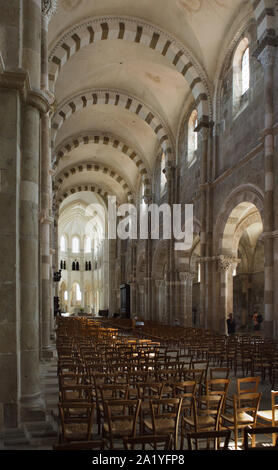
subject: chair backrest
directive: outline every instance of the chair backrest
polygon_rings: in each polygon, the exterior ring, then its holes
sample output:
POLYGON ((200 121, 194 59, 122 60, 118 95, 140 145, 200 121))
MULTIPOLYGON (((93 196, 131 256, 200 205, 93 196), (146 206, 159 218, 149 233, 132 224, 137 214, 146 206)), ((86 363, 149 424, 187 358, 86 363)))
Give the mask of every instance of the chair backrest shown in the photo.
POLYGON ((60 385, 59 390, 59 399, 61 402, 65 402, 69 401, 74 402, 83 402, 87 403, 92 401, 93 399, 93 389, 92 385, 79 384, 75 384, 69 385, 71 384, 68 384, 64 385, 60 385))
POLYGON ((169 420, 174 420, 175 424, 175 430, 177 430, 179 425, 180 416, 182 404, 182 398, 163 398, 159 399, 150 399, 150 405, 152 417, 153 429, 155 434, 159 434, 158 425, 157 426, 158 420, 164 419, 162 421, 169 420))
POLYGON ((258 392, 254 392, 252 393, 246 393, 234 394, 234 419, 236 424, 239 415, 244 412, 252 417, 253 424, 256 425, 258 411, 262 393, 258 392))
POLYGON ((116 421, 122 423, 122 428, 124 432, 125 426, 125 421, 132 421, 132 429, 131 436, 135 438, 136 432, 136 425, 137 423, 141 405, 141 399, 133 400, 124 399, 122 400, 116 400, 107 400, 103 402, 104 408, 104 418, 107 422, 109 430, 109 433, 112 437, 113 433, 113 423, 116 421))
POLYGON ((59 402, 58 405, 62 435, 62 441, 66 441, 71 438, 67 435, 67 425, 76 425, 80 428, 80 425, 86 425, 82 431, 82 433, 79 439, 77 439, 76 436, 72 440, 82 440, 90 441, 92 436, 93 417, 94 417, 95 404, 91 402, 90 403, 82 402, 77 402, 59 402))
POLYGON ((224 395, 207 395, 203 395, 199 397, 192 397, 192 409, 193 417, 195 432, 200 432, 199 425, 199 416, 203 417, 204 416, 212 418, 215 424, 210 424, 210 428, 212 427, 214 428, 210 430, 219 430, 219 423, 222 409, 224 401, 224 395))
POLYGON ((162 436, 158 435, 154 435, 138 436, 134 438, 124 438, 123 441, 125 450, 135 450, 135 446, 137 445, 141 446, 143 450, 146 445, 150 446, 156 450, 158 446, 161 445, 163 446, 163 450, 172 450, 173 443, 173 439, 172 434, 168 434, 170 435, 164 435, 162 436))
POLYGON ((147 382, 143 383, 137 384, 138 396, 142 401, 146 401, 153 398, 161 398, 165 384, 161 382, 147 382))
POLYGON ((98 386, 98 390, 99 390, 102 403, 104 403, 104 401, 111 400, 120 400, 122 399, 127 400, 128 396, 128 383, 120 383, 116 384, 102 384, 98 386))
POLYGON ((260 380, 260 377, 245 377, 243 378, 237 378, 237 393, 238 395, 242 393, 244 394, 247 393, 255 393, 257 392, 260 380))
POLYGON ((230 381, 229 379, 210 379, 206 381, 206 395, 213 394, 219 394, 224 396, 224 402, 227 394, 230 381))
POLYGON ((228 430, 213 431, 209 431, 191 432, 187 433, 188 450, 194 450, 192 444, 192 440, 196 441, 195 442, 195 450, 207 450, 208 449, 207 445, 200 448, 199 444, 201 440, 206 440, 208 445, 213 440, 213 450, 221 450, 225 451, 229 449, 229 445, 231 433, 231 430, 227 429, 228 430), (225 440, 221 447, 220 442, 221 438, 225 440))
POLYGON ((173 394, 174 398, 190 398, 196 394, 197 386, 197 382, 194 380, 190 380, 186 381, 173 383, 173 394))

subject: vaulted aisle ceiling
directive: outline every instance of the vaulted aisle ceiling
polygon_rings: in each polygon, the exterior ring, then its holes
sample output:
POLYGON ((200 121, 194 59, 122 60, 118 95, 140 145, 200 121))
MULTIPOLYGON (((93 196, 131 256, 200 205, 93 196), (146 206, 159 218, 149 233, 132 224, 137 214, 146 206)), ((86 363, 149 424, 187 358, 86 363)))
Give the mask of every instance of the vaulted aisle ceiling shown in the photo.
POLYGON ((137 194, 142 181, 149 185, 159 153, 163 150, 169 160, 175 160, 175 146, 182 118, 194 102, 201 120, 208 121, 210 117, 213 83, 222 49, 229 37, 246 17, 252 15, 251 1, 245 0, 141 0, 59 0, 59 6, 49 25, 49 49, 50 81, 56 98, 55 111, 52 121, 52 155, 55 172, 55 191, 61 195, 67 194, 70 188, 93 184, 118 197, 119 201, 130 200, 137 194))

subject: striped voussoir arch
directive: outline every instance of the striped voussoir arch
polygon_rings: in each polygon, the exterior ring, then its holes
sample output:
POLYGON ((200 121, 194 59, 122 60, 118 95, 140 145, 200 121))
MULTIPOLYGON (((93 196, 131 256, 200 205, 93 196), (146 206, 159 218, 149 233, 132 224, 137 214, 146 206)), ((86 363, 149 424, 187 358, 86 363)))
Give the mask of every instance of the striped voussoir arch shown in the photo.
POLYGON ((53 167, 57 168, 60 158, 62 158, 73 150, 81 146, 86 145, 93 144, 110 146, 115 149, 123 153, 129 157, 133 162, 136 166, 141 177, 142 181, 146 187, 151 187, 151 182, 148 169, 140 156, 137 151, 130 147, 131 146, 116 136, 111 135, 107 133, 103 134, 95 132, 91 133, 85 133, 81 135, 77 135, 70 138, 63 142, 54 152, 53 167))
POLYGON ((259 43, 263 45, 275 45, 275 38, 276 34, 275 32, 276 28, 275 23, 275 6, 273 0, 250 0, 254 11, 254 16, 256 20, 257 24, 257 38, 259 43), (273 44, 271 43, 273 39, 273 44))
POLYGON ((156 51, 168 59, 185 78, 190 87, 196 103, 196 107, 198 110, 199 122, 208 125, 209 117, 208 88, 206 84, 206 75, 202 68, 186 49, 175 38, 159 29, 155 26, 137 19, 110 17, 106 18, 95 18, 89 21, 81 23, 72 28, 64 36, 59 39, 49 55, 50 80, 56 81, 62 67, 66 64, 69 59, 83 47, 97 42, 103 40, 124 40, 140 44, 156 51))
POLYGON ((136 98, 121 92, 105 90, 94 90, 85 92, 74 97, 69 100, 59 108, 52 118, 52 147, 55 148, 55 140, 58 132, 61 128, 66 120, 70 118, 75 113, 89 106, 98 105, 105 105, 116 106, 127 110, 135 114, 149 125, 155 133, 164 152, 167 156, 168 160, 173 161, 173 155, 172 144, 173 138, 170 138, 171 132, 163 122, 161 118, 146 105, 136 98))
POLYGON ((122 188, 126 195, 128 201, 133 201, 134 195, 129 185, 126 181, 116 170, 109 166, 103 165, 99 163, 93 163, 89 161, 81 162, 75 165, 70 166, 66 168, 57 174, 55 181, 54 190, 59 191, 62 185, 70 176, 75 175, 82 172, 91 172, 89 171, 98 172, 104 174, 110 177, 118 183, 122 188))
POLYGON ((87 184, 77 185, 73 185, 69 187, 62 191, 58 192, 54 194, 53 202, 56 209, 58 209, 61 203, 66 199, 72 195, 81 192, 92 192, 100 196, 107 205, 107 202, 108 196, 116 196, 113 194, 107 189, 102 186, 101 187, 96 184, 88 183, 87 184))

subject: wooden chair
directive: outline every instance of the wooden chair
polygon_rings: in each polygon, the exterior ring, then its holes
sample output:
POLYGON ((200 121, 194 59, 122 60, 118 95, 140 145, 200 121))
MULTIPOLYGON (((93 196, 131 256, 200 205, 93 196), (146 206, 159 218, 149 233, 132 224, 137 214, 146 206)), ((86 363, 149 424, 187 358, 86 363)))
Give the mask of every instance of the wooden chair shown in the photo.
POLYGON ((79 402, 77 403, 83 402, 87 403, 93 401, 93 389, 91 385, 79 384, 75 384, 71 385, 67 384, 68 385, 61 385, 59 388, 59 401, 62 402, 68 402, 66 401, 75 402, 79 402))
POLYGON ((98 386, 98 390, 100 391, 100 395, 102 403, 105 401, 110 400, 119 400, 124 399, 125 401, 128 397, 128 383, 105 383, 107 384, 102 384, 98 386))
POLYGON ((237 451, 238 443, 238 431, 249 425, 255 427, 257 422, 257 415, 262 394, 257 392, 252 393, 245 393, 235 394, 233 398, 234 405, 233 406, 233 413, 221 413, 222 426, 233 430, 235 439, 235 448, 237 451))
POLYGON ((144 419, 146 416, 150 416, 150 399, 161 399, 165 384, 161 382, 146 382, 144 383, 137 383, 137 397, 141 400, 140 415, 140 434, 144 436, 144 419))
POLYGON ((172 397, 175 398, 182 398, 182 402, 181 415, 185 414, 186 410, 190 409, 192 405, 192 398, 197 395, 196 394, 197 386, 197 382, 193 380, 189 381, 188 379, 188 381, 178 382, 172 384, 173 394, 172 392, 172 397))
POLYGON ((138 436, 134 438, 124 438, 123 441, 125 450, 136 450, 136 446, 142 446, 138 450, 145 450, 145 446, 149 446, 155 450, 157 450, 161 444, 162 448, 160 450, 172 450, 173 438, 171 434, 162 436, 156 435, 152 435, 138 436))
MULTIPOLYGON (((271 391, 271 410, 259 410, 257 414, 258 419, 268 423, 271 423, 271 426, 274 427, 278 425, 278 404, 276 400, 278 399, 278 391, 271 391)), ((277 435, 273 435, 273 444, 274 446, 277 438, 277 435)))
POLYGON ((212 379, 220 379, 218 378, 224 379, 228 379, 230 375, 230 368, 226 367, 213 367, 209 369, 209 378, 212 379))
POLYGON ((225 409, 225 407, 226 399, 230 382, 230 380, 228 379, 220 379, 216 378, 218 379, 210 379, 206 381, 206 395, 223 395, 223 409, 225 409))
POLYGON ((114 449, 115 438, 116 439, 127 437, 136 437, 136 429, 141 403, 141 399, 136 400, 116 400, 104 401, 104 420, 102 430, 103 437, 108 439, 110 445, 110 449, 114 449))
POLYGON ((187 433, 188 450, 194 450, 192 444, 193 439, 195 443, 195 450, 207 450, 210 446, 211 440, 213 443, 213 450, 222 450, 224 451, 229 450, 229 445, 231 433, 231 430, 222 430, 218 431, 209 431, 193 432, 187 433), (206 441, 206 446, 203 448, 199 446, 200 442, 204 440, 206 441), (225 439, 223 444, 221 447, 221 439, 225 439))
POLYGON ((278 431, 278 427, 257 427, 253 428, 253 427, 248 426, 244 428, 244 437, 243 441, 244 445, 244 450, 276 450, 277 452, 278 446, 278 439, 273 439, 273 436, 277 436, 278 431), (264 443, 260 442, 259 444, 255 445, 254 443, 254 439, 253 439, 252 440, 252 447, 249 446, 249 442, 248 437, 250 436, 253 438, 258 435, 263 435, 272 435, 272 445, 271 447, 268 443, 264 443))
MULTIPOLYGON (((260 382, 260 377, 255 376, 257 377, 249 377, 237 378, 236 382, 237 394, 237 395, 249 393, 255 393, 258 391, 258 387, 260 382)), ((233 409, 234 399, 233 394, 231 397, 228 393, 226 399, 226 405, 227 409, 233 409)))
POLYGON ((183 449, 184 441, 185 437, 188 432, 219 431, 219 425, 223 402, 224 398, 223 395, 203 395, 199 397, 192 397, 192 406, 190 412, 183 417, 181 421, 181 450, 183 449))
POLYGON ((177 450, 178 432, 182 402, 182 398, 164 398, 160 399, 151 399, 150 402, 151 414, 151 418, 144 419, 144 428, 149 430, 152 434, 157 435, 167 435, 172 434, 174 441, 174 450, 177 450))
POLYGON ((80 403, 76 402, 66 402, 58 403, 59 414, 60 420, 60 431, 59 436, 60 443, 75 441, 92 441, 92 433, 93 419, 95 407, 95 403, 90 403, 80 402, 80 403))

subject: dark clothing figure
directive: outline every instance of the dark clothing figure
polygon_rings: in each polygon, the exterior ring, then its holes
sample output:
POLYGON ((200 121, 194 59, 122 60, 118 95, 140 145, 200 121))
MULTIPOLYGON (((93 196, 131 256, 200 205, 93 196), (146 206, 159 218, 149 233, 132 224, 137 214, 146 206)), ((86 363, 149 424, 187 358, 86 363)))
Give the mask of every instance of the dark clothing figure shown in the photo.
POLYGON ((261 324, 263 320, 262 315, 257 313, 256 311, 253 316, 253 321, 254 329, 255 331, 259 331, 261 328, 261 324))
POLYGON ((230 314, 227 320, 227 325, 228 335, 234 334, 235 332, 236 324, 234 319, 232 315, 233 314, 230 314))

